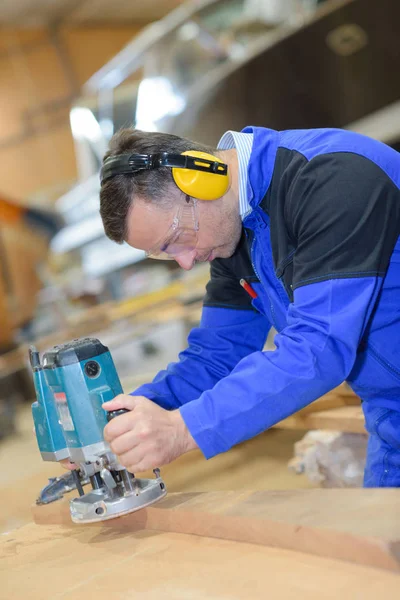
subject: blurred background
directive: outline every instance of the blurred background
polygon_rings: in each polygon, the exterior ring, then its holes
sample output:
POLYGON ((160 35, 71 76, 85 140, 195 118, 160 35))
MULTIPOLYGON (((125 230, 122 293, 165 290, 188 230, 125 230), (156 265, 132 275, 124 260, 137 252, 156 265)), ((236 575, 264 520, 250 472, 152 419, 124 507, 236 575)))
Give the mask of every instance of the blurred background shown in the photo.
MULTIPOLYGON (((109 346, 126 391, 153 376, 185 347, 187 333, 199 320, 209 265, 198 265, 190 272, 182 272, 173 264, 146 260, 143 252, 105 239, 99 214, 99 168, 110 137, 123 125, 178 134, 215 145, 224 131, 254 125, 276 128, 344 127, 370 135, 400 150, 400 3, 396 0, 61 0, 2 0, 0 8, 0 457, 5 458, 4 484, 16 512, 17 493, 9 490, 18 470, 25 478, 40 468, 42 478, 56 466, 41 464, 31 429, 30 404, 35 396, 26 354, 32 342, 41 350, 76 337, 93 335, 109 346)), ((270 433, 264 444, 276 465, 286 464, 302 434, 291 429, 270 433)), ((309 486, 305 480, 281 473, 278 487, 309 486)), ((39 479, 31 480, 32 494, 36 493, 39 479)))

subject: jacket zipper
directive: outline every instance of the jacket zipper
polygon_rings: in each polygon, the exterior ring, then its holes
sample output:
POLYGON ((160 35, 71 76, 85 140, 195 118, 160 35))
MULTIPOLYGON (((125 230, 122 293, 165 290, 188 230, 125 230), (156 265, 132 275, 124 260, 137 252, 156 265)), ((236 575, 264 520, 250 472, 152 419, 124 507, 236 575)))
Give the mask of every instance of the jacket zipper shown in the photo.
POLYGON ((253 269, 257 277, 261 284, 261 279, 258 273, 253 260, 253 249, 255 241, 255 237, 252 242, 251 251, 251 260, 253 269))
MULTIPOLYGON (((272 325, 277 329, 276 322, 276 317, 274 311, 273 304, 266 288, 265 290, 270 304, 272 325)), ((255 273, 260 283, 262 281, 259 275, 255 266, 255 262, 253 259, 253 251, 255 240, 255 236, 254 236, 251 247, 251 251, 250 253, 252 266, 255 273)))

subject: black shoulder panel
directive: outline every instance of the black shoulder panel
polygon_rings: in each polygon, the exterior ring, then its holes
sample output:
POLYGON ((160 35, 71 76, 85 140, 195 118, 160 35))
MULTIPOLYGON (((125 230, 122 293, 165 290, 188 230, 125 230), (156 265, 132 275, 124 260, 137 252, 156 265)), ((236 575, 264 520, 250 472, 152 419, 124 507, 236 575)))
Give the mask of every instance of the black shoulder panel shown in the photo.
POLYGON ((277 276, 283 278, 286 287, 291 289, 314 282, 336 278, 347 278, 385 275, 395 245, 400 233, 400 191, 383 170, 372 161, 358 154, 347 152, 337 152, 319 155, 309 161, 298 152, 281 148, 278 150, 273 179, 262 206, 270 215, 272 249, 277 276))

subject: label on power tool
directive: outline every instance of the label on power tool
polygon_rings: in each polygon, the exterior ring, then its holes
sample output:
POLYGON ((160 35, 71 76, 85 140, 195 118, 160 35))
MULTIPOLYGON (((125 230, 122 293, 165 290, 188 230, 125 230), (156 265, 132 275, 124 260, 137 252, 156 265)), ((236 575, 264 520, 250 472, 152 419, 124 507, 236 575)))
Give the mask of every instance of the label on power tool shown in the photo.
POLYGON ((65 431, 74 431, 75 429, 70 412, 68 407, 66 395, 65 393, 54 393, 54 396, 59 417, 60 417, 60 423, 65 431))

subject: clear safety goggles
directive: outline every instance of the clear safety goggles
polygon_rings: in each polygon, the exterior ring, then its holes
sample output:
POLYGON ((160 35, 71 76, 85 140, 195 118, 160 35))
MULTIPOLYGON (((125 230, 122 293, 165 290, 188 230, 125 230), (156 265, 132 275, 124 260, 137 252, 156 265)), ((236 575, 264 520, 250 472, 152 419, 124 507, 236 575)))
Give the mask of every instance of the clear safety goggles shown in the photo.
POLYGON ((165 236, 153 247, 146 253, 146 257, 161 260, 173 260, 178 256, 194 250, 197 246, 199 225, 197 210, 197 201, 187 196, 186 200, 186 204, 179 207, 171 225, 165 236))

